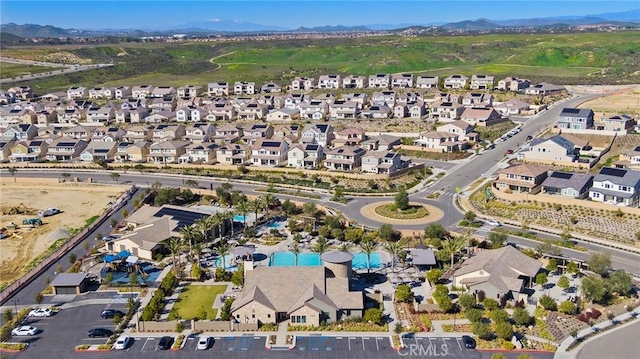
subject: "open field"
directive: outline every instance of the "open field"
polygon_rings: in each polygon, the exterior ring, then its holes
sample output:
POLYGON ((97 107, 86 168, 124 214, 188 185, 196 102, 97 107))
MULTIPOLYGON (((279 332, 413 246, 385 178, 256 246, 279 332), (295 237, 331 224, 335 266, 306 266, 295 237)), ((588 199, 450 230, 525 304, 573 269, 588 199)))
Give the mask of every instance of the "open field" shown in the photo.
POLYGON ((2 213, 12 207, 22 205, 35 212, 31 214, 1 215, 0 225, 4 227, 13 222, 19 227, 14 236, 0 241, 0 282, 9 281, 19 276, 31 261, 39 255, 45 252, 58 238, 50 238, 52 233, 59 229, 71 230, 83 227, 88 219, 101 213, 108 203, 117 199, 120 193, 127 189, 123 186, 106 186, 72 183, 58 183, 57 179, 32 179, 18 178, 15 184, 12 178, 1 178, 0 183, 0 191, 2 195, 2 213), (42 218, 44 225, 32 229, 24 228, 22 224, 22 219, 38 217, 37 211, 53 207, 59 208, 64 213, 42 218))
POLYGON ((80 59, 100 63, 114 63, 115 67, 39 80, 37 84, 45 91, 66 89, 70 84, 95 85, 136 85, 142 83, 178 86, 191 83, 204 85, 208 82, 246 80, 261 83, 268 81, 288 82, 296 76, 317 76, 330 73, 367 75, 381 72, 388 73, 408 72, 440 75, 484 73, 498 76, 517 76, 530 78, 534 82, 547 81, 565 84, 639 83, 640 77, 640 31, 621 31, 608 33, 566 34, 521 34, 421 37, 412 38, 396 36, 345 39, 291 40, 191 43, 124 43, 109 45, 33 46, 9 47, 3 50, 3 56, 37 60, 50 59, 52 54, 68 53, 80 59))
POLYGON ((185 286, 180 294, 174 306, 178 311, 182 319, 195 319, 202 307, 207 311, 207 320, 214 320, 217 314, 217 310, 212 307, 217 295, 224 293, 227 287, 226 285, 192 285, 185 286))
POLYGON ((616 114, 625 114, 636 115, 640 114, 640 90, 636 89, 636 90, 625 91, 619 92, 609 96, 597 98, 583 103, 578 107, 583 108, 591 108, 599 119, 604 112, 605 116, 616 114))
POLYGON ((55 70, 59 70, 51 67, 37 66, 19 64, 3 62, 0 62, 0 77, 5 78, 12 78, 24 75, 29 74, 41 73, 55 70))

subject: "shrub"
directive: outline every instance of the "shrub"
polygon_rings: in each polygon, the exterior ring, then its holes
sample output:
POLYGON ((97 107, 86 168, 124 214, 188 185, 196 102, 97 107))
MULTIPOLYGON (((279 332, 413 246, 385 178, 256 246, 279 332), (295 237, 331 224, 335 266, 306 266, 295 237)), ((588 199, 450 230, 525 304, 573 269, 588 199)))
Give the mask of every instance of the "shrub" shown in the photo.
MULTIPOLYGON (((443 272, 439 269, 435 268, 430 270, 426 273, 426 277, 429 282, 433 285, 436 285, 442 276, 443 272)), ((475 299, 474 297, 474 301, 475 303, 475 299)))
POLYGON ((481 320, 483 316, 483 310, 476 308, 469 308, 471 309, 467 309, 466 314, 467 319, 472 322, 476 322, 481 320))
POLYGON ((513 316, 514 321, 517 325, 521 325, 525 326, 529 325, 533 321, 531 317, 526 309, 522 307, 517 307, 519 308, 514 309, 513 316))
POLYGON ((505 322, 509 322, 509 315, 505 310, 501 309, 495 309, 497 310, 492 310, 490 313, 490 318, 491 318, 493 322, 498 323, 505 322))
MULTIPOLYGON (((501 348, 505 350, 511 350, 515 349, 515 345, 508 340, 505 340, 501 338, 500 337, 499 341, 501 348)), ((506 357, 504 358, 506 359, 506 357)), ((493 359, 493 356, 492 357, 493 359)))
POLYGON ((365 322, 370 322, 378 325, 382 325, 383 323, 383 313, 381 309, 377 308, 371 308, 366 310, 364 314, 363 319, 365 322))
POLYGON ((91 345, 85 344, 81 344, 83 345, 79 345, 75 346, 75 350, 81 351, 88 350, 90 346, 91 345))
POLYGON ((477 301, 480 302, 484 302, 485 296, 486 296, 484 291, 483 290, 479 290, 481 291, 478 291, 476 295, 477 295, 477 301))
POLYGON ((511 340, 514 334, 512 326, 509 322, 499 322, 495 327, 497 336, 505 340, 511 340))
POLYGON ((176 339, 173 345, 172 344, 172 349, 180 349, 185 339, 185 335, 181 334, 176 339))
POLYGON ((490 325, 481 321, 475 321, 472 326, 473 328, 472 330, 474 334, 478 335, 481 339, 488 340, 489 340, 493 337, 493 333, 491 331, 490 325))
POLYGON ((483 303, 484 308, 490 311, 494 310, 499 308, 499 304, 495 299, 489 298, 485 298, 482 303, 483 303))
POLYGON ((182 333, 180 332, 184 331, 185 327, 184 323, 180 321, 179 320, 176 324, 175 331, 179 333, 182 333))
POLYGON ((549 296, 547 295, 542 295, 539 300, 539 303, 544 309, 553 311, 557 310, 557 305, 555 300, 549 296))
POLYGON ((399 302, 403 302, 412 303, 414 299, 414 295, 409 285, 403 284, 397 287, 395 295, 397 301, 399 302))
POLYGON ((559 310, 560 311, 566 314, 573 314, 575 307, 574 303, 568 300, 561 302, 558 308, 559 310))
POLYGON ((501 353, 494 353, 493 355, 492 353, 491 359, 507 359, 505 355, 501 353))
POLYGON ((466 309, 472 308, 472 307, 476 305, 476 298, 471 294, 465 294, 467 293, 460 295, 458 299, 458 304, 459 304, 466 309))

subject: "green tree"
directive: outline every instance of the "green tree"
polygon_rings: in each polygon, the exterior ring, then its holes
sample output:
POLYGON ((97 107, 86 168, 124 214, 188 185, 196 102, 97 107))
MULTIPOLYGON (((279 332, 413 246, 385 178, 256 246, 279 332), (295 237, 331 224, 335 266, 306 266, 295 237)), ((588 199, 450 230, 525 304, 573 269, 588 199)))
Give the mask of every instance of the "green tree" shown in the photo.
POLYGON ((505 322, 509 322, 509 314, 503 309, 495 309, 490 312, 490 317, 492 321, 496 323, 505 322))
POLYGON ((439 223, 432 223, 427 226, 424 231, 425 237, 429 239, 438 239, 442 240, 446 237, 448 233, 446 229, 439 223))
POLYGON ((538 275, 537 273, 535 280, 536 284, 537 284, 543 287, 548 283, 548 278, 546 273, 539 273, 538 275))
POLYGON ((485 309, 491 311, 495 310, 499 308, 499 305, 498 301, 492 298, 485 298, 482 303, 485 309))
POLYGON ((384 224, 380 227, 379 232, 379 236, 382 240, 386 241, 390 241, 394 240, 395 235, 395 231, 391 225, 389 224, 384 224))
POLYGON ((507 240, 507 236, 505 233, 495 232, 490 232, 488 236, 487 235, 487 239, 491 245, 492 248, 497 249, 502 247, 507 240))
POLYGON ((449 313, 455 310, 455 305, 449 296, 445 296, 437 299, 438 307, 439 305, 440 310, 446 313, 449 313))
POLYGON ((491 359, 507 359, 505 355, 501 353, 493 353, 491 357, 491 359))
POLYGON ((466 314, 467 319, 473 323, 474 322, 480 321, 483 317, 483 310, 478 308, 473 307, 468 309, 467 309, 465 314, 466 314))
POLYGON ((399 192, 395 195, 394 200, 394 204, 396 208, 404 211, 405 210, 409 208, 409 197, 405 189, 401 188, 399 192))
POLYGON ((589 269, 590 270, 600 275, 606 274, 611 268, 611 255, 608 253, 595 253, 587 258, 586 263, 589 269))
POLYGON ((532 318, 529 314, 526 308, 522 307, 517 307, 519 308, 515 308, 513 312, 513 316, 514 322, 518 325, 524 326, 528 326, 532 322, 532 318))
POLYGON ((633 288, 632 278, 630 277, 628 273, 623 270, 619 270, 611 273, 605 284, 610 292, 618 294, 624 296, 628 296, 632 292, 633 288))
POLYGON ((568 277, 564 276, 564 275, 559 278, 557 283, 558 287, 559 287, 566 291, 570 286, 570 282, 568 278, 568 277))
POLYGON ((329 250, 330 246, 326 238, 322 236, 319 236, 312 247, 312 251, 321 255, 329 250))
POLYGON ((219 256, 222 261, 222 269, 226 271, 226 256, 230 254, 231 252, 231 247, 227 244, 221 244, 216 250, 219 256))
MULTIPOLYGON (((235 206, 235 213, 240 215, 243 216, 243 228, 247 228, 246 219, 246 215, 253 210, 250 204, 250 203, 244 200, 239 201, 235 206)), ((257 217, 255 220, 257 221, 257 217)))
POLYGON ((14 315, 13 310, 12 308, 6 308, 3 315, 4 323, 10 322, 13 318, 14 315))
POLYGON ((395 263, 400 253, 403 249, 401 245, 397 242, 385 242, 384 244, 384 248, 391 256, 391 266, 392 272, 395 272, 395 263))
POLYGON ((367 258, 367 272, 370 273, 370 258, 372 253, 376 250, 377 246, 377 245, 373 240, 367 239, 360 242, 360 248, 362 252, 366 254, 367 258))
MULTIPOLYGON (((433 268, 426 273, 426 277, 427 279, 431 284, 432 285, 436 285, 441 278, 443 274, 441 270, 436 268, 433 268)), ((475 297, 474 300, 474 305, 475 303, 475 297)))
POLYGON ((193 188, 198 187, 198 182, 192 179, 188 179, 184 181, 184 184, 188 187, 189 187, 193 188))
POLYGON ((174 272, 177 273, 180 266, 180 254, 182 250, 183 246, 183 242, 182 238, 176 237, 171 237, 168 241, 167 245, 168 249, 171 253, 174 272))
POLYGON ((42 292, 37 292, 35 296, 35 301, 37 305, 41 304, 44 298, 44 294, 43 296, 42 292))
POLYGON ((414 295, 411 289, 411 287, 405 284, 400 284, 396 289, 395 295, 396 301, 400 302, 413 303, 414 297, 414 295))
POLYGON ((383 313, 381 309, 377 308, 370 308, 366 310, 363 317, 364 322, 370 322, 378 325, 382 325, 383 321, 383 313))
POLYGON ((166 318, 170 321, 178 320, 182 319, 177 307, 176 308, 175 306, 171 308, 168 314, 168 318, 166 318))
POLYGON ((486 340, 490 340, 493 336, 490 325, 481 321, 476 321, 472 323, 472 332, 476 335, 482 339, 486 340))
POLYGON ((239 266, 235 272, 233 272, 233 274, 231 278, 231 282, 237 287, 241 287, 243 285, 244 279, 244 268, 239 268, 243 265, 239 265, 239 266))
POLYGON ((551 273, 553 273, 557 271, 558 269, 558 263, 556 259, 554 258, 550 258, 545 268, 545 269, 551 273))
POLYGON ((471 294, 466 293, 461 295, 460 295, 458 299, 458 304, 459 304, 467 310, 475 306, 476 304, 476 300, 475 296, 471 294))
POLYGON ((77 255, 76 257, 75 253, 70 253, 68 257, 68 259, 69 263, 73 265, 76 261, 77 259, 77 255))
POLYGON ((450 256, 451 264, 450 264, 453 269, 455 255, 464 248, 465 244, 465 238, 462 236, 458 236, 456 237, 452 237, 446 240, 442 240, 442 250, 450 256))
POLYGON ((571 261, 567 263, 566 268, 567 273, 574 274, 578 274, 580 271, 578 264, 572 261, 571 261))
POLYGON ((193 264, 191 270, 191 276, 194 280, 199 281, 201 280, 203 276, 203 272, 199 264, 193 264))
POLYGON ((476 220, 477 216, 473 211, 467 211, 464 216, 464 218, 467 222, 472 223, 476 220))
POLYGON ((508 321, 504 321, 502 322, 498 322, 495 327, 496 333, 499 338, 510 341, 512 338, 514 333, 513 330, 512 326, 508 321))
POLYGON ((16 182, 16 178, 15 176, 18 170, 14 167, 9 167, 7 170, 12 177, 13 177, 14 181, 14 183, 16 182))
POLYGON ((231 319, 231 307, 235 299, 234 297, 230 297, 225 300, 225 301, 221 309, 221 311, 220 318, 225 321, 231 319))
POLYGON ((110 178, 116 182, 117 184, 120 177, 120 174, 116 172, 113 172, 109 174, 110 178))
POLYGON ((313 202, 307 202, 303 204, 302 210, 305 215, 310 217, 314 217, 314 219, 317 215, 318 210, 316 204, 313 202))
POLYGON ((295 266, 299 265, 298 264, 298 255, 301 253, 302 249, 299 244, 300 243, 295 242, 291 245, 290 250, 294 255, 295 262, 295 266))
POLYGON ((539 300, 539 303, 544 309, 549 310, 555 311, 557 309, 557 305, 555 300, 551 297, 547 295, 542 295, 539 300))
POLYGON ((575 307, 574 303, 568 300, 561 302, 559 306, 558 305, 558 310, 566 314, 573 314, 575 309, 575 307))
POLYGON ((538 246, 538 251, 543 254, 548 254, 555 255, 557 256, 561 254, 561 249, 558 247, 548 242, 544 242, 538 246))
POLYGON ((198 310, 197 314, 195 319, 200 320, 206 320, 207 318, 207 311, 205 307, 203 306, 201 306, 198 310))

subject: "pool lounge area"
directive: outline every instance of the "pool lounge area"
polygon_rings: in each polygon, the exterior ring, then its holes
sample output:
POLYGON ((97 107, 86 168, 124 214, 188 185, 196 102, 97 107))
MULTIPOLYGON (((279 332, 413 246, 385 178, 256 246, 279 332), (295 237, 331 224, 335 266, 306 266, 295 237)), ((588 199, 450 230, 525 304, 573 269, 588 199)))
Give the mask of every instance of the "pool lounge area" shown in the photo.
MULTIPOLYGON (((295 255, 291 252, 287 251, 285 252, 276 252, 269 256, 269 266, 295 266, 295 255)), ((298 254, 298 266, 318 266, 322 265, 319 254, 305 252, 298 254)), ((352 261, 352 268, 355 270, 367 270, 367 255, 362 252, 354 253, 354 257, 352 261)), ((373 252, 370 257, 370 269, 378 269, 382 267, 381 254, 377 252, 373 252)))

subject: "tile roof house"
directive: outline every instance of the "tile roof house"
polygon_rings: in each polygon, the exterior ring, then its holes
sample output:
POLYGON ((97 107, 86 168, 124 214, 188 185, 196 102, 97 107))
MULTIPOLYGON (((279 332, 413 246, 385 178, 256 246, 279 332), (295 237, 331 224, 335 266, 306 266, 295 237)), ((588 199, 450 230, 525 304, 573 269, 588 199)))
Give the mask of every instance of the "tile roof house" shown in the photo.
POLYGON ((261 120, 267 115, 268 111, 267 106, 257 103, 248 103, 240 106, 237 111, 237 115, 238 119, 243 120, 261 120))
POLYGON ((366 139, 365 131, 359 128, 353 127, 349 127, 339 131, 334 132, 335 137, 332 142, 333 146, 336 147, 347 145, 350 146, 356 146, 366 139))
POLYGON ((640 171, 636 171, 629 169, 624 169, 608 167, 603 167, 595 176, 593 180, 593 185, 589 192, 589 198, 594 201, 626 206, 631 207, 640 207, 640 171))
POLYGON ((391 77, 391 87, 394 88, 410 88, 414 87, 414 78, 413 74, 409 73, 404 73, 400 74, 392 74, 391 77))
POLYGON ((401 169, 405 168, 409 165, 410 161, 403 161, 400 155, 394 152, 386 151, 377 151, 375 152, 367 152, 362 158, 362 171, 367 173, 384 174, 391 174, 401 169))
POLYGON ((88 90, 88 98, 91 99, 100 99, 98 98, 107 99, 111 99, 115 96, 114 89, 113 89, 109 87, 95 87, 88 90))
POLYGON ((131 88, 128 86, 119 86, 114 89, 114 98, 120 100, 126 98, 132 95, 131 88))
POLYGON ((563 91, 566 89, 562 86, 543 82, 536 85, 531 85, 525 89, 525 94, 530 95, 547 95, 563 91))
POLYGON ((455 102, 451 102, 443 101, 445 102, 438 101, 431 105, 431 109, 430 116, 440 121, 453 121, 459 119, 465 109, 465 108, 462 104, 455 102))
POLYGON ((356 102, 359 106, 359 108, 363 108, 369 103, 369 99, 367 94, 365 93, 346 93, 342 95, 342 99, 349 101, 356 102))
POLYGON ((153 88, 148 96, 156 98, 169 98, 173 99, 176 94, 176 90, 174 87, 168 86, 158 86, 153 88))
POLYGON ((364 149, 358 147, 348 146, 343 146, 325 151, 325 161, 324 163, 325 167, 331 170, 352 171, 361 166, 361 161, 362 157, 365 153, 364 149))
POLYGON ((5 162, 10 161, 10 157, 14 146, 14 141, 0 141, 0 162, 5 162))
POLYGON ((342 83, 342 79, 340 75, 321 75, 318 80, 318 84, 317 88, 322 89, 338 89, 340 88, 342 83))
POLYGON ((62 161, 66 162, 71 161, 77 158, 87 146, 87 142, 83 140, 80 140, 73 138, 64 137, 56 139, 49 144, 47 153, 46 158, 51 161, 62 161))
POLYGON ((584 198, 589 195, 589 190, 593 183, 593 175, 586 173, 577 173, 556 171, 552 171, 542 184, 542 190, 544 194, 557 195, 575 198, 584 198))
POLYGON ((482 74, 480 75, 472 75, 470 85, 470 89, 474 90, 483 89, 487 90, 488 89, 493 89, 494 83, 494 76, 491 76, 482 74))
POLYGON ((448 152, 459 151, 467 145, 467 142, 459 140, 460 135, 454 133, 437 131, 420 132, 419 138, 414 141, 414 145, 427 149, 433 150, 437 152, 448 152))
POLYGON ((594 123, 595 130, 602 130, 618 132, 619 131, 624 131, 632 129, 636 123, 635 119, 629 115, 624 114, 620 115, 612 115, 607 117, 603 117, 598 120, 594 123))
POLYGON ((77 99, 87 98, 88 96, 88 91, 86 87, 81 87, 73 86, 75 87, 70 87, 67 91, 67 98, 68 100, 77 99))
POLYGON ((360 89, 365 88, 366 82, 367 84, 367 79, 365 76, 349 75, 344 78, 342 82, 342 87, 345 89, 360 89))
POLYGON ((378 92, 374 92, 371 97, 371 101, 372 105, 383 105, 391 107, 392 105, 393 107, 396 102, 396 95, 395 91, 382 91, 378 92))
MULTIPOLYGON (((146 162, 150 151, 149 152, 150 143, 144 141, 142 142, 135 142, 129 145, 125 148, 126 156, 126 161, 135 162, 135 163, 142 162, 146 162)), ((120 145, 116 154, 117 157, 120 153, 119 151, 120 149, 120 145)))
POLYGON ((179 157, 186 153, 186 147, 190 144, 186 141, 172 140, 165 140, 163 141, 154 143, 149 146, 149 154, 146 160, 151 163, 162 164, 173 163, 177 163, 179 157))
POLYGON ((492 108, 476 107, 466 107, 460 116, 460 119, 474 126, 482 127, 486 127, 504 121, 500 115, 496 110, 492 108))
POLYGON ((494 109, 504 116, 514 115, 518 115, 530 109, 530 104, 526 102, 516 99, 512 99, 505 102, 495 105, 494 109))
POLYGON ((440 132, 447 132, 459 135, 461 140, 476 142, 480 141, 479 140, 479 134, 473 131, 474 127, 462 120, 458 120, 437 127, 436 130, 440 132))
POLYGON ((451 89, 461 89, 465 88, 468 83, 469 78, 468 77, 463 75, 455 74, 445 78, 444 83, 444 88, 451 89))
POLYGON ((217 148, 216 153, 216 159, 218 163, 232 165, 241 165, 247 163, 250 157, 251 153, 251 147, 246 145, 240 144, 233 144, 229 143, 231 144, 226 144, 217 148))
POLYGON ((140 99, 144 99, 147 97, 151 97, 152 92, 155 86, 143 84, 142 85, 134 86, 131 89, 131 96, 134 98, 140 99))
POLYGON ((352 101, 340 100, 336 100, 331 104, 329 106, 329 117, 335 119, 354 119, 358 117, 360 110, 358 103, 352 101))
POLYGON ((300 142, 303 143, 316 143, 326 148, 327 146, 331 144, 334 137, 333 127, 329 124, 315 123, 317 124, 307 124, 304 128, 301 135, 300 142))
POLYGON ((557 127, 561 129, 580 129, 578 130, 590 129, 594 127, 594 112, 590 109, 568 108, 564 108, 559 115, 557 123, 557 127))
POLYGON ((269 139, 273 137, 274 131, 274 127, 268 124, 255 124, 250 126, 243 128, 243 134, 242 140, 247 144, 252 145, 256 140, 261 139, 269 139))
POLYGON ((92 123, 107 123, 113 121, 115 118, 115 108, 108 106, 103 106, 101 107, 92 107, 87 110, 85 114, 86 118, 87 118, 87 122, 92 123))
POLYGON ((249 82, 239 81, 234 83, 234 89, 233 93, 237 95, 252 95, 256 93, 255 82, 249 82))
POLYGON ((226 121, 235 119, 237 116, 237 112, 235 107, 231 103, 225 102, 217 102, 206 106, 206 108, 208 113, 206 117, 208 121, 226 121))
POLYGON ((215 135, 213 139, 216 143, 220 143, 227 142, 227 143, 236 142, 243 136, 243 128, 230 125, 226 125, 224 126, 218 126, 215 131, 215 135))
POLYGON ((291 85, 291 89, 294 91, 311 91, 315 89, 317 85, 317 82, 315 78, 307 77, 297 77, 292 81, 291 85))
POLYGON ((462 104, 468 106, 489 107, 493 105, 493 101, 494 97, 490 94, 470 92, 462 96, 462 104))
POLYGON ((385 105, 380 104, 376 104, 362 110, 360 114, 362 118, 369 119, 385 119, 389 118, 394 114, 393 109, 385 105))
POLYGON ((391 78, 389 74, 373 74, 375 75, 370 75, 368 79, 368 87, 371 88, 390 88, 391 78))
POLYGON ((283 108, 279 109, 275 109, 269 112, 266 116, 266 121, 270 122, 274 122, 285 123, 296 121, 300 119, 300 110, 297 108, 283 108))
POLYGON ((80 160, 85 162, 104 161, 111 161, 116 152, 117 144, 116 142, 111 142, 91 141, 84 150, 80 153, 80 160))
POLYGON ((2 134, 1 139, 4 141, 20 141, 29 140, 33 139, 38 136, 38 127, 34 125, 30 124, 18 124, 16 125, 12 125, 6 128, 2 134))
POLYGON ((519 300, 528 298, 524 292, 526 287, 531 286, 533 279, 537 274, 542 266, 541 262, 525 255, 511 246, 505 246, 501 248, 478 252, 465 261, 460 268, 453 273, 453 282, 455 286, 466 288, 470 292, 476 294, 481 290, 485 292, 487 298, 499 299, 504 296, 508 299, 519 300))
POLYGON ((144 141, 150 141, 153 135, 153 126, 148 127, 144 126, 134 126, 127 128, 126 133, 123 138, 124 140, 129 142, 144 141))
POLYGON ((299 144, 292 147, 288 150, 288 166, 297 168, 314 169, 319 167, 321 161, 325 158, 323 148, 321 145, 308 143, 309 144, 299 144))
POLYGON ((385 151, 393 149, 393 147, 401 144, 401 139, 400 137, 384 134, 379 135, 365 140, 359 146, 368 151, 385 151))
POLYGON ((228 82, 214 82, 208 84, 207 89, 209 96, 228 96, 229 94, 229 86, 228 82))
POLYGON ((615 168, 627 168, 636 170, 640 170, 640 145, 632 149, 621 151, 619 158, 619 162, 618 160, 615 164, 615 168))
POLYGON ((162 124, 155 127, 152 131, 152 135, 151 140, 154 142, 159 142, 173 140, 181 140, 186 134, 186 130, 185 126, 181 125, 174 125, 162 124))
POLYGON ((418 76, 416 79, 416 88, 427 89, 437 89, 439 86, 439 77, 437 76, 428 76, 424 75, 422 76, 418 76))
MULTIPOLYGON (((14 144, 11 148, 11 153, 9 157, 10 162, 14 163, 15 162, 21 163, 22 162, 28 162, 37 161, 45 158, 48 148, 48 143, 42 140, 30 140, 28 141, 20 141, 14 144)), ((10 141, 8 141, 3 143, 14 143, 10 141)))
POLYGON ((168 250, 163 242, 169 239, 178 233, 173 232, 173 228, 177 225, 178 221, 174 220, 169 215, 157 218, 152 218, 146 223, 139 225, 130 233, 125 234, 107 244, 108 249, 117 252, 128 251, 133 255, 139 258, 149 260, 154 260, 158 254, 169 254, 168 250))
POLYGON ((519 165, 514 165, 501 170, 498 173, 498 177, 494 183, 494 187, 502 191, 525 192, 533 194, 540 193, 543 181, 547 178, 548 174, 546 167, 530 164, 521 164, 519 165))
POLYGON ((209 142, 215 134, 216 126, 212 124, 204 123, 197 123, 192 125, 185 127, 185 134, 183 137, 183 139, 191 142, 196 144, 205 142, 209 142))
POLYGON ((252 144, 251 157, 251 164, 258 166, 265 166, 269 167, 282 166, 287 164, 288 148, 288 142, 265 138, 259 138, 252 144))
POLYGON ((531 162, 554 163, 558 165, 572 165, 573 163, 578 161, 580 153, 580 147, 575 144, 562 135, 556 135, 549 138, 536 138, 531 141, 527 149, 519 154, 520 158, 526 162, 531 162))
POLYGON ((500 90, 510 91, 517 92, 522 92, 531 85, 530 81, 527 79, 521 79, 513 77, 508 77, 498 81, 497 88, 500 90))
POLYGON ((278 93, 282 92, 282 87, 279 85, 273 82, 268 82, 261 87, 261 92, 264 93, 278 93))
POLYGON ((322 120, 328 115, 329 111, 329 106, 327 102, 319 100, 312 100, 309 102, 303 102, 298 105, 298 107, 300 110, 300 115, 301 119, 318 120, 322 120))
POLYGON ((186 153, 178 159, 178 163, 203 163, 208 164, 213 163, 216 159, 216 153, 218 145, 214 143, 192 143, 186 146, 186 153))
POLYGON ((202 95, 203 91, 203 87, 202 86, 194 85, 184 85, 186 86, 182 86, 177 89, 177 96, 183 98, 195 98, 202 95))

